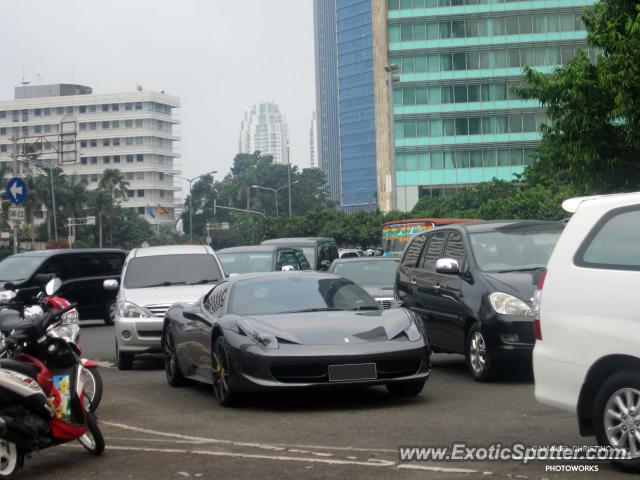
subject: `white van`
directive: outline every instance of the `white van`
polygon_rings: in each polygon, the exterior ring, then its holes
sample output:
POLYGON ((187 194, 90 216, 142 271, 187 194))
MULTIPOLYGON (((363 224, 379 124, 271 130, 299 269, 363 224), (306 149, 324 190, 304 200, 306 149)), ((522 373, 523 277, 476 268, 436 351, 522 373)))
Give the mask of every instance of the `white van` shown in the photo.
POLYGON ((640 471, 640 193, 631 193, 570 199, 563 203, 563 208, 573 214, 554 249, 545 274, 540 280, 534 301, 536 340, 533 358, 535 381, 535 394, 538 401, 576 414, 581 436, 596 436, 599 445, 623 448, 635 459, 613 462, 628 470, 640 471))
POLYGON ((117 365, 120 370, 127 370, 131 368, 134 354, 160 352, 164 315, 171 305, 180 302, 194 302, 211 289, 212 285, 224 279, 223 269, 215 253, 209 246, 191 245, 175 245, 132 249, 126 258, 122 273, 122 282, 119 286, 115 280, 106 280, 103 285, 107 289, 119 288, 116 300, 115 328, 117 365))

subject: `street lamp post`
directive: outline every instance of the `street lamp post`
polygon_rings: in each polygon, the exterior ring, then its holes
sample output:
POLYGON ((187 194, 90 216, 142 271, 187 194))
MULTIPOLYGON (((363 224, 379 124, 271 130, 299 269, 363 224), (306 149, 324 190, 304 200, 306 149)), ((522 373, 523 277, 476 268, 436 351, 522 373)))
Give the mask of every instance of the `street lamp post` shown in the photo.
POLYGON ((193 230, 192 215, 193 211, 192 204, 192 183, 196 180, 204 176, 208 175, 212 175, 218 173, 218 171, 210 171, 192 178, 188 178, 177 175, 170 173, 168 174, 176 178, 178 178, 188 182, 189 186, 189 216, 190 224, 189 228, 190 236, 190 241, 193 241, 193 230))
POLYGON ((387 74, 387 81, 389 100, 389 145, 390 147, 389 156, 391 179, 391 210, 397 210, 397 204, 396 173, 395 170, 395 135, 394 112, 394 95, 393 93, 394 83, 399 81, 400 79, 399 75, 397 74, 398 68, 397 64, 389 64, 384 67, 387 74))
POLYGON ((277 217, 279 216, 278 205, 278 200, 277 193, 281 190, 289 188, 290 190, 290 186, 294 184, 299 183, 299 179, 287 185, 282 186, 276 189, 270 187, 266 187, 257 185, 251 185, 252 188, 271 191, 274 193, 276 216, 277 217))
POLYGON ((57 222, 56 215, 56 207, 54 187, 53 176, 53 164, 55 160, 51 159, 45 164, 44 160, 25 159, 27 160, 21 160, 28 164, 31 163, 43 168, 49 167, 50 177, 51 196, 52 204, 52 212, 54 231, 54 236, 56 243, 58 240, 57 222))

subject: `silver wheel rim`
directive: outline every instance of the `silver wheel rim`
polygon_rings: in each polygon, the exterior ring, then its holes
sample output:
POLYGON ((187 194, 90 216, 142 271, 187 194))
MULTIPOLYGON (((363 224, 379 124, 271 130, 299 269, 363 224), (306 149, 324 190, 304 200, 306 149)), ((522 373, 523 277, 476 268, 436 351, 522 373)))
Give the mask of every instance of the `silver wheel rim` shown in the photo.
POLYGON ((17 448, 15 444, 4 440, 0 440, 0 475, 7 476, 14 472, 17 466, 18 460, 18 452, 17 448))
POLYGON ((91 404, 93 403, 95 397, 96 387, 96 381, 94 376, 92 372, 87 368, 83 368, 81 375, 84 382, 84 386, 85 406, 86 411, 90 411, 91 404))
POLYGON ((611 395, 605 406, 604 419, 605 432, 609 443, 613 447, 626 449, 632 459, 640 457, 640 390, 633 388, 622 388, 611 395))
POLYGON ((486 367, 486 344, 484 338, 480 332, 474 332, 470 340, 469 351, 470 363, 472 368, 475 373, 479 374, 483 373, 486 367))
POLYGON ((115 323, 115 319, 117 307, 115 302, 113 302, 109 305, 108 310, 108 314, 112 322, 115 323))
POLYGON ((80 437, 78 439, 81 444, 86 448, 92 451, 96 449, 96 443, 94 438, 90 431, 88 431, 80 437))
POLYGON ((165 349, 165 362, 167 374, 172 378, 174 377, 177 370, 177 360, 175 352, 175 348, 173 343, 173 339, 171 334, 167 332, 165 343, 164 341, 165 349))

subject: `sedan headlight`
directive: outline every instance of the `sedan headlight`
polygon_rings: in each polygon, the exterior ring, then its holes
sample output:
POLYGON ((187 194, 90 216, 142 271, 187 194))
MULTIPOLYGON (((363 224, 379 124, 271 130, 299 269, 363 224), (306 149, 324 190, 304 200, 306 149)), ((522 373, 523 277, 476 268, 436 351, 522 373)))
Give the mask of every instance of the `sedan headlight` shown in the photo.
POLYGON ((409 340, 409 341, 414 342, 419 341, 421 337, 421 334, 419 329, 414 320, 411 320, 410 324, 404 331, 404 332, 409 340))
POLYGON ((126 301, 118 303, 118 316, 125 318, 149 318, 154 316, 147 310, 132 303, 126 301))
POLYGON ((495 292, 489 295, 489 299, 492 306, 496 313, 505 315, 532 316, 534 311, 524 302, 518 298, 506 293, 500 292, 495 292))

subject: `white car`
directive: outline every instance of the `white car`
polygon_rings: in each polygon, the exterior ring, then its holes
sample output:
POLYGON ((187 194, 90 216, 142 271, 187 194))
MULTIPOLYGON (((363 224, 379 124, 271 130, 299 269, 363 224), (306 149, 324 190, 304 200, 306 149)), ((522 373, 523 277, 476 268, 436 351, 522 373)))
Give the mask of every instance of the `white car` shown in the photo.
MULTIPOLYGON (((171 305, 180 302, 194 302, 211 289, 211 285, 217 283, 224 278, 223 268, 214 252, 209 246, 188 245, 139 248, 133 249, 126 258, 121 277, 122 281, 116 298, 117 306, 115 317, 116 355, 118 369, 123 370, 131 369, 133 360, 135 354, 160 352, 164 315, 171 305)), ((114 280, 105 280, 104 285, 105 289, 117 289, 119 284, 114 280)))
POLYGON ((625 448, 636 459, 613 462, 623 468, 638 471, 640 466, 640 303, 637 296, 640 292, 640 192, 592 197, 574 198, 563 202, 563 208, 573 214, 556 245, 540 283, 534 301, 536 340, 533 358, 536 399, 542 403, 576 413, 580 432, 584 436, 596 436, 598 445, 625 448))

